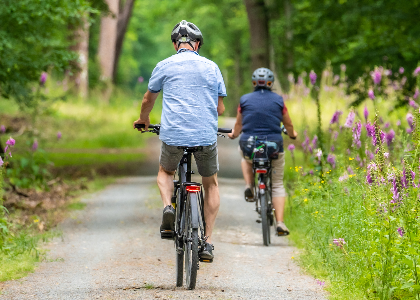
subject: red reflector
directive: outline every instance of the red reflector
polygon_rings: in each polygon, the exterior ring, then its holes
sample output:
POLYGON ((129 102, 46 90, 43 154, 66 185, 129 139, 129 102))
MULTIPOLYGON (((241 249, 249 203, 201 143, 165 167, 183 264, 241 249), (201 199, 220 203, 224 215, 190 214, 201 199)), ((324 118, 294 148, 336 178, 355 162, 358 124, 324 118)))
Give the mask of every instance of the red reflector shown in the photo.
POLYGON ((256 173, 260 173, 264 174, 268 172, 267 171, 266 169, 256 169, 256 173))
POLYGON ((266 187, 267 186, 263 183, 260 183, 259 185, 259 189, 265 189, 266 187))
POLYGON ((201 188, 200 186, 194 185, 188 185, 190 186, 186 186, 186 191, 189 192, 200 192, 201 188))
POLYGON ((265 85, 266 83, 266 81, 264 80, 258 80, 258 84, 261 86, 265 85))

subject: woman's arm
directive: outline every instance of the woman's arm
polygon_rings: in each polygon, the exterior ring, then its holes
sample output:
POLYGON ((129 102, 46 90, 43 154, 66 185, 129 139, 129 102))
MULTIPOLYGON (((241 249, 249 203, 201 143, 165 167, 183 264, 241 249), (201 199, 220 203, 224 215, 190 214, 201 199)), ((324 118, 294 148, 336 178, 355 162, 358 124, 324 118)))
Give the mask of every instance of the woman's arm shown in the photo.
POLYGON ((296 138, 298 134, 297 133, 294 129, 291 119, 288 113, 287 109, 283 111, 283 121, 282 121, 286 129, 289 136, 289 137, 294 138, 296 138))

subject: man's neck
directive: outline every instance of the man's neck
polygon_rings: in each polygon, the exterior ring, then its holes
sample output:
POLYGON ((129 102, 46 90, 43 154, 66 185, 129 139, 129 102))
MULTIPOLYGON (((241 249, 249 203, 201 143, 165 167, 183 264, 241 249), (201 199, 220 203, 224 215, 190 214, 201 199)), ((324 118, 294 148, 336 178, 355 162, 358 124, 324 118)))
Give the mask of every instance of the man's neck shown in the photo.
POLYGON ((178 48, 178 50, 182 49, 186 49, 192 51, 196 51, 187 43, 181 43, 178 48))

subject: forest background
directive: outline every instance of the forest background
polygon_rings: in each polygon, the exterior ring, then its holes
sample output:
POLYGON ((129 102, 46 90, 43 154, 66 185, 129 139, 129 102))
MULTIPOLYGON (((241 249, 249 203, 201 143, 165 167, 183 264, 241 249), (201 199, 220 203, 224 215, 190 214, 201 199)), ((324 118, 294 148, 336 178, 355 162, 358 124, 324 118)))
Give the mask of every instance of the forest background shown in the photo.
MULTIPOLYGON (((413 254, 412 263, 394 267, 405 274, 389 278, 378 274, 359 283, 354 280, 355 269, 346 268, 349 262, 330 249, 344 268, 338 268, 335 258, 329 261, 330 270, 326 267, 325 250, 319 241, 311 241, 304 228, 314 228, 309 209, 321 207, 328 189, 313 190, 299 179, 300 166, 314 168, 333 166, 337 191, 342 194, 342 170, 335 169, 335 154, 345 164, 351 143, 350 132, 340 135, 340 144, 330 137, 333 129, 342 132, 337 120, 343 111, 350 110, 354 120, 354 111, 363 121, 362 103, 373 119, 374 108, 378 110, 383 130, 398 123, 397 132, 401 131, 401 147, 388 147, 396 167, 406 153, 406 140, 416 126, 411 114, 417 109, 420 83, 420 28, 418 21, 420 1, 326 0, 321 1, 309 0, 158 0, 2 0, 0 7, 0 162, 0 220, 0 281, 20 277, 32 270, 39 257, 38 241, 64 217, 66 209, 84 207, 71 199, 89 186, 87 178, 93 179, 94 186, 101 187, 105 181, 95 181, 98 173, 105 175, 129 174, 137 166, 134 162, 144 159, 145 137, 130 129, 139 112, 142 94, 147 90, 147 83, 156 63, 175 53, 169 37, 174 25, 183 19, 195 23, 203 33, 204 41, 200 54, 216 62, 221 69, 228 91, 225 116, 235 116, 240 96, 252 90, 251 73, 257 67, 270 67, 276 74, 274 91, 284 96, 301 139, 292 147, 293 161, 287 161, 286 180, 294 207, 296 224, 307 224, 296 229, 295 241, 314 255, 305 255, 307 264, 320 268, 311 272, 331 282, 339 298, 344 283, 346 290, 369 295, 380 293, 385 300, 396 289, 402 299, 408 295, 420 296, 420 281, 409 272, 417 269, 420 250, 413 254), (315 159, 308 154, 307 142, 315 133, 314 142, 324 153, 315 159), (412 131, 405 131, 400 122, 406 116, 412 131), (299 196, 299 187, 319 203, 299 196), (309 73, 318 74, 318 79, 310 80, 309 73), (311 203, 306 210, 298 210, 305 203, 311 203), (332 115, 336 116, 336 122, 329 121, 332 115)), ((353 204, 362 201, 369 188, 361 174, 355 187, 362 187, 354 196, 353 204)), ((365 222, 355 222, 352 214, 336 238, 352 239, 345 229, 365 222)), ((377 268, 388 275, 388 262, 395 257, 385 253, 377 268)), ((319 227, 319 240, 328 241, 332 238, 330 230, 319 227)), ((332 218, 338 218, 351 210, 339 205, 332 218)), ((159 110, 152 114, 152 122, 159 122, 159 110)), ((361 158, 369 160, 368 154, 358 150, 361 158)), ((365 248, 361 247, 356 252, 366 256, 365 248)), ((311 185, 313 177, 304 177, 311 185)), ((413 247, 420 249, 417 238, 413 247)), ((360 220, 364 219, 362 203, 360 220)), ((359 172, 366 171, 366 162, 359 172)), ((359 266, 361 275, 366 269, 359 266)))

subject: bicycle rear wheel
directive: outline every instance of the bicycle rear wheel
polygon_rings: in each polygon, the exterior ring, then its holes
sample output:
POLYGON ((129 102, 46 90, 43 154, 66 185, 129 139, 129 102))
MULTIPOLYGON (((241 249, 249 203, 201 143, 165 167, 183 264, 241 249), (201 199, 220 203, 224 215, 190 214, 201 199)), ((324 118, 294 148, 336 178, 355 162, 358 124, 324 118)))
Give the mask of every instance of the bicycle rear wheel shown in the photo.
POLYGON ((270 243, 270 223, 266 196, 265 194, 260 192, 259 197, 260 195, 261 215, 263 240, 263 244, 267 247, 270 243))
POLYGON ((194 289, 196 285, 197 272, 199 264, 198 249, 198 209, 197 200, 198 202, 198 197, 196 193, 188 193, 187 207, 186 220, 186 232, 185 253, 185 262, 186 280, 186 284, 188 289, 194 289))

